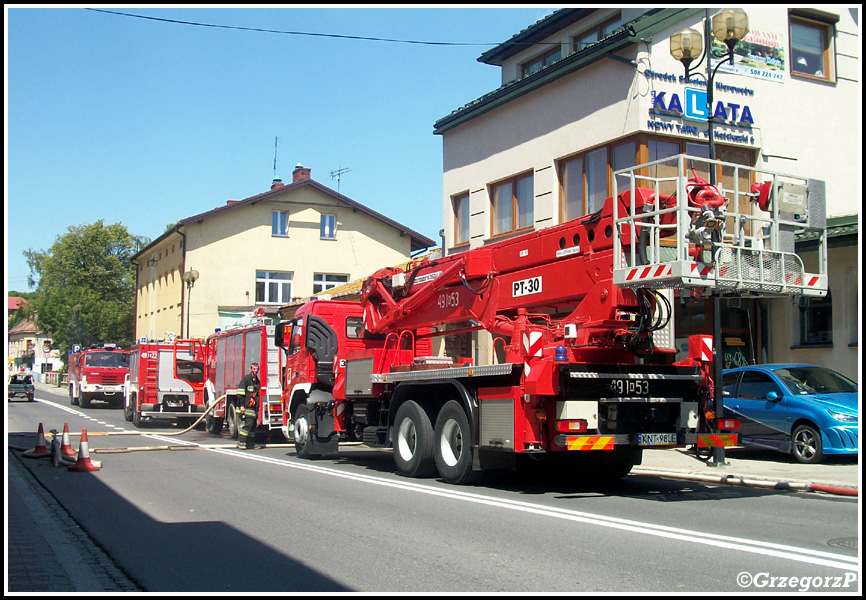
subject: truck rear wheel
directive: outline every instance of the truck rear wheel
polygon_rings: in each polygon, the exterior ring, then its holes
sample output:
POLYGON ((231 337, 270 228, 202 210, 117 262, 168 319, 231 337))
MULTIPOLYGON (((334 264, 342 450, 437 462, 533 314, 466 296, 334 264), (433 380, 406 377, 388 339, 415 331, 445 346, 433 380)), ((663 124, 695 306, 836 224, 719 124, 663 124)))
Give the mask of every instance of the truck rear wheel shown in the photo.
POLYGON ((406 401, 401 405, 396 414, 394 426, 395 434, 393 442, 394 459, 399 472, 410 477, 430 477, 436 472, 436 464, 433 454, 433 443, 434 435, 433 428, 427 413, 416 401, 406 401))
POLYGON ((460 484, 471 484, 480 479, 481 472, 472 470, 473 454, 471 446, 471 432, 467 416, 461 405, 456 401, 451 400, 444 405, 438 415, 434 431, 434 456, 437 469, 440 475, 447 483, 460 484))
POLYGON ((78 404, 78 401, 74 395, 74 390, 72 385, 69 385, 69 390, 70 404, 74 406, 78 404))
POLYGON ((126 398, 123 405, 124 411, 124 416, 125 420, 129 422, 133 421, 134 405, 135 399, 126 398))

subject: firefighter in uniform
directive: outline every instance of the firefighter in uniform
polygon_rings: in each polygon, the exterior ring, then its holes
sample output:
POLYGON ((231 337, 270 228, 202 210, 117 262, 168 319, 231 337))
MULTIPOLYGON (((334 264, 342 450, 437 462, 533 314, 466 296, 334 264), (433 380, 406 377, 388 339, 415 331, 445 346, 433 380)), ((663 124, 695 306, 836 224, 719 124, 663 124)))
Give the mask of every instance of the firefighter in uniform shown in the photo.
POLYGON ((240 423, 237 446, 241 449, 253 449, 257 447, 255 443, 255 432, 260 399, 260 382, 258 376, 259 364, 254 362, 250 366, 250 372, 239 382, 237 391, 238 403, 237 412, 240 423))

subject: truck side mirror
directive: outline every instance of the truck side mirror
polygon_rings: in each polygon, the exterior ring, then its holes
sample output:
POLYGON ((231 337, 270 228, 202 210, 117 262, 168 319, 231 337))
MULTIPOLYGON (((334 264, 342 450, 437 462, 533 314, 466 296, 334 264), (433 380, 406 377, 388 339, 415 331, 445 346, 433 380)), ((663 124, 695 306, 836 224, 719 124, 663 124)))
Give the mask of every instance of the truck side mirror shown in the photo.
POLYGON ((276 347, 285 347, 286 333, 288 329, 290 335, 292 323, 289 321, 279 322, 275 327, 274 334, 274 343, 276 347))

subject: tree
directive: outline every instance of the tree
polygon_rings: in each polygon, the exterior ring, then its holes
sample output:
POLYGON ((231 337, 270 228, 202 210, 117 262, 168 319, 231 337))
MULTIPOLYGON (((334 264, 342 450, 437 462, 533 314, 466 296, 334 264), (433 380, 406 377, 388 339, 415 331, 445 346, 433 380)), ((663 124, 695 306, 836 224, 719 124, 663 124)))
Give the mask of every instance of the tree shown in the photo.
POLYGON ((146 237, 133 236, 119 223, 106 226, 100 220, 90 225, 69 226, 66 234, 59 236, 48 251, 27 250, 23 252, 30 269, 29 285, 37 287, 33 301, 38 327, 52 337, 52 347, 60 351, 61 356, 65 356, 75 343, 84 347, 99 343, 117 343, 127 348, 131 346, 134 336, 134 324, 136 267, 131 258, 149 241, 146 237))

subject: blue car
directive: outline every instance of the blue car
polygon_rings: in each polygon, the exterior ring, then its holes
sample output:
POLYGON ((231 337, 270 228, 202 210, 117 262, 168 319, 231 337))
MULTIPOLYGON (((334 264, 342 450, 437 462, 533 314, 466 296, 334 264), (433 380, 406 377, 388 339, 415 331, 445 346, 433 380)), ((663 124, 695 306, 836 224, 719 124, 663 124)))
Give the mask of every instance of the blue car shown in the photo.
POLYGON ((857 384, 832 370, 808 364, 764 364, 725 370, 723 374, 723 399, 726 416, 741 419, 741 445, 768 448, 792 454, 799 463, 819 463, 824 455, 856 455, 858 451, 859 419, 857 384))

